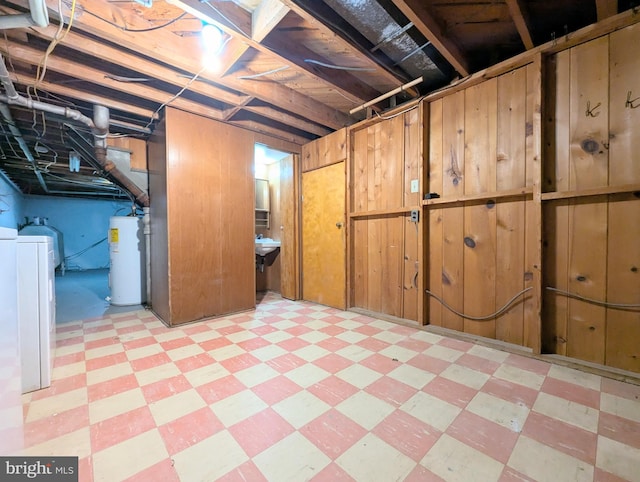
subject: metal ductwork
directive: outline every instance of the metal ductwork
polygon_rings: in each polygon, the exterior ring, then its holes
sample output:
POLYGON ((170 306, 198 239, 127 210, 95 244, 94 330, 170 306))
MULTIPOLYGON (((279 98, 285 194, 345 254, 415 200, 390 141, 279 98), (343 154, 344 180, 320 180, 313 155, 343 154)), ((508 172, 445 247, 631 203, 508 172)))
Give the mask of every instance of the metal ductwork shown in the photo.
POLYGON ((40 27, 47 27, 49 23, 49 18, 46 4, 46 0, 29 0, 29 5, 30 13, 0 16, 0 29, 25 28, 37 26, 40 27))

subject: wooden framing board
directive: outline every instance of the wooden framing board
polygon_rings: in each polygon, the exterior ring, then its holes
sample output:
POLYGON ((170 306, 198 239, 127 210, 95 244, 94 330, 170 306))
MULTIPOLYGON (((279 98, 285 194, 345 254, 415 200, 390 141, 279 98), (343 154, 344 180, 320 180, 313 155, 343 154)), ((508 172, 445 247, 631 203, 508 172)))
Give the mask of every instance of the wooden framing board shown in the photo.
POLYGON ((522 68, 502 75, 497 80, 497 124, 496 191, 509 190, 527 186, 526 179, 526 140, 528 131, 527 120, 527 68, 522 68))

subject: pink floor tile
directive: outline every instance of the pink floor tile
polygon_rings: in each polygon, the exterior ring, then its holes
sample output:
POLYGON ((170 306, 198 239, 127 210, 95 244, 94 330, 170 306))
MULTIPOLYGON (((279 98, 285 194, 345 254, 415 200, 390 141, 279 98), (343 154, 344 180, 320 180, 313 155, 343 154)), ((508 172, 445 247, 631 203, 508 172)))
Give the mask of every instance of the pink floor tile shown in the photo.
POLYGON ((295 429, 283 418, 271 408, 268 408, 232 426, 228 430, 249 457, 254 457, 272 445, 273 445, 295 431, 295 429))
POLYGON ((133 333, 144 330, 146 329, 144 325, 145 324, 136 324, 138 325, 134 325, 121 328, 116 328, 116 330, 119 336, 125 335, 131 333, 133 333))
POLYGON ((159 431, 163 439, 168 452, 173 455, 215 434, 224 428, 222 424, 209 407, 204 407, 159 427, 159 431))
MULTIPOLYGON (((265 325, 263 326, 262 326, 250 329, 250 331, 257 335, 262 336, 279 330, 269 325, 265 325)), ((264 322, 264 318, 262 321, 264 322)))
POLYGON ((460 414, 447 429, 446 433, 460 441, 493 458, 503 463, 507 463, 517 440, 519 434, 512 431, 484 418, 463 410, 460 414))
POLYGON ((260 398, 268 404, 273 405, 295 394, 302 390, 302 388, 294 382, 285 376, 280 375, 252 388, 252 391, 257 394, 260 398))
POLYGON ((186 335, 191 336, 197 334, 206 332, 211 331, 211 327, 210 329, 205 323, 198 323, 193 325, 182 328, 182 330, 186 335))
POLYGON ((506 364, 520 368, 526 370, 531 371, 540 375, 546 376, 551 366, 551 364, 540 360, 515 354, 510 354, 505 361, 505 365, 506 364))
POLYGON ((412 338, 406 338, 400 341, 395 345, 420 353, 432 346, 432 344, 421 340, 417 340, 412 338))
POLYGON ((72 322, 68 323, 58 324, 56 327, 56 333, 61 333, 59 334, 66 333, 72 331, 79 330, 77 329, 82 329, 83 325, 83 323, 79 322, 72 322))
POLYGON ((271 344, 272 343, 261 337, 257 336, 257 337, 237 343, 237 345, 244 349, 245 351, 249 352, 253 350, 256 350, 263 347, 271 344))
POLYGON ((120 393, 136 388, 139 386, 137 379, 134 374, 129 374, 99 383, 87 386, 87 392, 89 403, 120 393))
POLYGON ((268 482, 267 480, 257 467, 252 461, 248 461, 233 470, 216 480, 216 482, 268 482))
POLYGON ((84 327, 83 332, 85 335, 89 334, 93 334, 110 330, 114 328, 113 323, 107 322, 102 322, 104 323, 97 326, 89 327, 84 327))
POLYGON ((379 373, 386 374, 397 368, 402 365, 398 361, 394 361, 392 358, 375 353, 360 362, 360 364, 375 371, 379 373))
POLYGON ((436 397, 461 408, 465 407, 477 393, 477 391, 465 385, 460 384, 445 378, 437 376, 421 389, 422 391, 430 394, 436 396, 436 397))
POLYGON ((165 351, 168 351, 186 346, 191 345, 195 343, 190 337, 184 336, 185 337, 178 338, 164 342, 161 342, 160 345, 165 351))
POLYGON ((99 339, 85 342, 84 349, 89 350, 102 347, 111 345, 120 344, 119 338, 115 337, 107 337, 99 339))
POLYGON ((607 378, 602 378, 601 388, 602 392, 608 393, 614 395, 636 401, 640 401, 640 385, 630 384, 607 378))
POLYGON ((359 327, 353 330, 353 331, 364 335, 371 336, 375 335, 380 332, 383 331, 379 329, 369 325, 363 325, 359 327))
POLYGON ((558 397, 584 405, 595 409, 599 409, 600 403, 600 392, 595 390, 580 386, 551 377, 547 377, 544 382, 541 388, 541 391, 558 397))
POLYGON ((134 349, 158 343, 154 336, 148 336, 146 337, 140 338, 124 342, 123 341, 123 346, 125 349, 125 351, 134 349))
POLYGON ((86 361, 86 370, 90 371, 111 366, 122 363, 129 362, 125 352, 121 352, 114 354, 92 359, 86 361))
POLYGON ((441 434, 441 432, 405 412, 401 410, 396 410, 376 426, 371 432, 390 445, 409 457, 416 462, 420 461, 437 441, 441 434))
POLYGON ((331 459, 334 460, 347 450, 367 433, 367 430, 341 413, 334 409, 331 409, 300 429, 300 433, 313 443, 326 455, 331 459))
POLYGON ((174 482, 180 482, 180 479, 173 466, 173 462, 169 459, 166 459, 126 479, 122 482, 146 482, 151 481, 174 482))
POLYGON ((393 327, 388 331, 398 334, 403 335, 408 337, 416 333, 417 328, 400 325, 397 325, 393 327))
POLYGON ((91 450, 94 453, 112 446, 156 427, 154 419, 147 405, 99 422, 90 426, 91 450))
POLYGON ((330 373, 334 374, 353 364, 354 363, 341 356, 334 353, 329 354, 319 359, 314 361, 313 364, 321 368, 330 373))
POLYGON ((381 340, 375 339, 377 338, 368 337, 356 343, 357 345, 367 349, 374 352, 378 352, 392 345, 381 340))
POLYGON ((414 357, 406 363, 410 365, 420 369, 428 371, 434 374, 439 374, 451 365, 451 363, 446 361, 423 354, 419 354, 414 357))
POLYGON ((615 475, 605 471, 597 467, 596 467, 594 471, 594 479, 593 477, 594 482, 630 482, 627 480, 619 477, 615 475))
POLYGON ((528 437, 553 448, 593 465, 595 462, 597 443, 597 434, 582 429, 536 412, 532 411, 524 425, 522 433, 528 437))
POLYGON ((444 480, 423 466, 418 464, 408 475, 403 482, 444 482, 444 480))
POLYGON ((443 346, 460 351, 466 352, 474 346, 473 344, 468 342, 451 338, 447 338, 445 337, 436 344, 443 346))
POLYGON ((310 478, 311 482, 355 482, 355 480, 340 467, 335 463, 333 462, 328 465, 321 471, 311 479, 310 478))
POLYGON ((201 342, 199 345, 202 349, 206 351, 210 351, 227 346, 231 345, 233 343, 225 337, 223 336, 201 342))
POLYGON ((464 366, 484 373, 489 375, 493 375, 498 368, 500 367, 500 363, 480 357, 466 353, 456 360, 456 364, 464 366))
POLYGON ((28 422, 24 424, 24 441, 25 447, 28 447, 73 432, 89 425, 89 412, 87 404, 79 407, 61 412, 53 416, 40 419, 32 422, 28 422))
POLYGON ((240 382, 236 377, 232 375, 227 376, 196 388, 197 391, 207 404, 212 404, 239 392, 246 389, 245 385, 240 382))
POLYGON ((224 335, 228 335, 239 332, 244 331, 244 328, 238 325, 237 326, 236 324, 216 329, 220 334, 224 335))
POLYGON ((336 325, 330 325, 325 327, 324 327, 319 330, 321 332, 331 336, 336 336, 348 330, 336 325))
POLYGON ((627 445, 640 449, 640 423, 605 412, 600 412, 599 417, 598 433, 601 435, 627 445))
POLYGON ((333 336, 321 341, 315 344, 329 351, 334 352, 338 351, 343 348, 350 345, 349 343, 342 340, 333 336))
MULTIPOLYGON (((284 331, 294 336, 298 336, 314 331, 301 323, 300 325, 294 326, 285 330, 284 331)), ((307 321, 309 320, 303 319, 303 321, 307 321)))
POLYGON ((277 345, 286 350, 292 352, 310 345, 310 343, 300 338, 293 337, 289 339, 281 341, 277 345))
POLYGON ((261 363, 261 361, 249 353, 244 353, 244 354, 221 361, 220 364, 231 373, 236 373, 261 363))
POLYGON ((130 361, 131 365, 135 371, 141 371, 152 368, 157 367, 164 364, 172 362, 168 355, 163 352, 135 360, 130 361))
POLYGON ((173 395, 187 390, 193 388, 184 375, 179 375, 170 378, 161 380, 144 386, 141 388, 146 401, 150 404, 158 401, 173 395))
POLYGON ((267 365, 281 373, 285 373, 291 370, 299 367, 308 363, 303 359, 293 354, 289 353, 280 356, 268 361, 267 365))
POLYGON ((481 391, 514 403, 524 403, 527 407, 531 408, 538 396, 538 391, 527 387, 504 380, 495 378, 490 378, 481 389, 481 391))
POLYGON ((216 363, 216 361, 207 353, 200 353, 200 354, 180 360, 175 361, 174 364, 179 368, 182 373, 186 373, 193 370, 216 363))
POLYGON ((80 388, 85 387, 87 383, 87 378, 86 373, 79 374, 54 381, 50 387, 33 392, 31 396, 31 401, 35 401, 44 399, 53 396, 80 388))
POLYGON ((85 351, 80 351, 82 352, 74 353, 57 357, 54 360, 54 367, 59 367, 70 364, 76 363, 85 360, 85 351))
POLYGON ((357 388, 341 379, 334 376, 330 376, 318 383, 311 386, 307 390, 324 402, 331 406, 335 406, 359 391, 357 388))
POLYGON ((416 389, 410 386, 389 377, 383 376, 365 388, 364 391, 394 406, 398 407, 404 403, 416 393, 416 389))
MULTIPOLYGON (((326 323, 333 324, 340 323, 344 321, 345 321, 344 318, 333 315, 332 315, 322 318, 322 321, 326 323)), ((314 312, 316 312, 315 309, 314 312)))
POLYGON ((70 346, 78 344, 83 344, 84 342, 84 335, 80 335, 75 337, 65 339, 57 340, 56 342, 56 346, 59 347, 70 346))

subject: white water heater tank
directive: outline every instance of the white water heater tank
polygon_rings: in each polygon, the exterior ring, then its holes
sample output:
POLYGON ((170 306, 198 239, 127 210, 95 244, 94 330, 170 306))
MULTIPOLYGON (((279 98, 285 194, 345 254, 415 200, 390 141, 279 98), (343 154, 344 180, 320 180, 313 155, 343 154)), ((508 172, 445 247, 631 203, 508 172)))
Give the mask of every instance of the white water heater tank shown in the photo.
POLYGON ((145 248, 142 219, 134 216, 112 216, 110 220, 109 233, 108 237, 109 241, 110 261, 109 284, 111 292, 111 304, 119 306, 142 304, 146 299, 145 248))

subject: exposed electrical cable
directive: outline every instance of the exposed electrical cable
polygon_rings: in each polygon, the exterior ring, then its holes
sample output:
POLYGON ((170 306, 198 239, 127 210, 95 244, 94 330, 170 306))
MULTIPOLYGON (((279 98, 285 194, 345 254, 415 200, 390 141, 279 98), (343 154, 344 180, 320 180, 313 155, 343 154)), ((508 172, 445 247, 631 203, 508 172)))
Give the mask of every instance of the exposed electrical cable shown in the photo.
POLYGON ((138 33, 145 32, 149 32, 165 28, 184 18, 187 14, 187 12, 184 12, 177 17, 169 21, 164 24, 152 27, 139 29, 132 29, 125 26, 118 25, 118 24, 100 16, 85 9, 84 12, 114 27, 126 32, 138 33))
POLYGON ((578 294, 548 286, 545 288, 550 291, 555 292, 562 295, 573 298, 590 303, 595 304, 609 308, 622 309, 640 309, 640 304, 615 303, 598 300, 582 296, 578 294))
POLYGON ((389 120, 406 113, 417 108, 419 105, 419 99, 414 105, 399 112, 387 116, 379 114, 378 112, 375 112, 376 116, 379 118, 383 120, 389 120))
POLYGON ((250 35, 245 32, 226 16, 218 9, 214 6, 207 0, 201 0, 218 14, 221 17, 235 29, 240 33, 246 37, 251 39, 251 35, 250 35))
POLYGON ((128 77, 115 75, 107 74, 104 77, 104 78, 117 81, 120 82, 127 82, 131 83, 140 82, 148 82, 152 80, 148 78, 128 77))
POLYGON ((85 253, 91 249, 101 244, 106 241, 107 241, 107 237, 105 237, 87 247, 71 255, 67 256, 65 256, 65 261, 70 260, 79 256, 85 253))
POLYGON ((499 316, 510 308, 510 306, 514 303, 516 299, 528 291, 533 289, 533 287, 529 287, 524 289, 519 292, 514 296, 501 308, 495 312, 491 314, 483 316, 473 316, 467 315, 456 310, 449 305, 441 298, 437 295, 428 290, 425 290, 426 293, 437 300, 439 302, 447 309, 453 313, 463 318, 474 321, 488 321, 493 319, 499 316))
POLYGON ((285 70, 289 68, 289 66, 284 66, 264 72, 251 75, 247 75, 236 77, 239 79, 245 80, 249 79, 253 79, 265 76, 285 70))
POLYGON ((351 71, 366 72, 372 72, 377 69, 362 67, 353 67, 341 66, 325 63, 317 60, 311 59, 304 59, 304 62, 318 65, 324 67, 337 70, 351 71))

